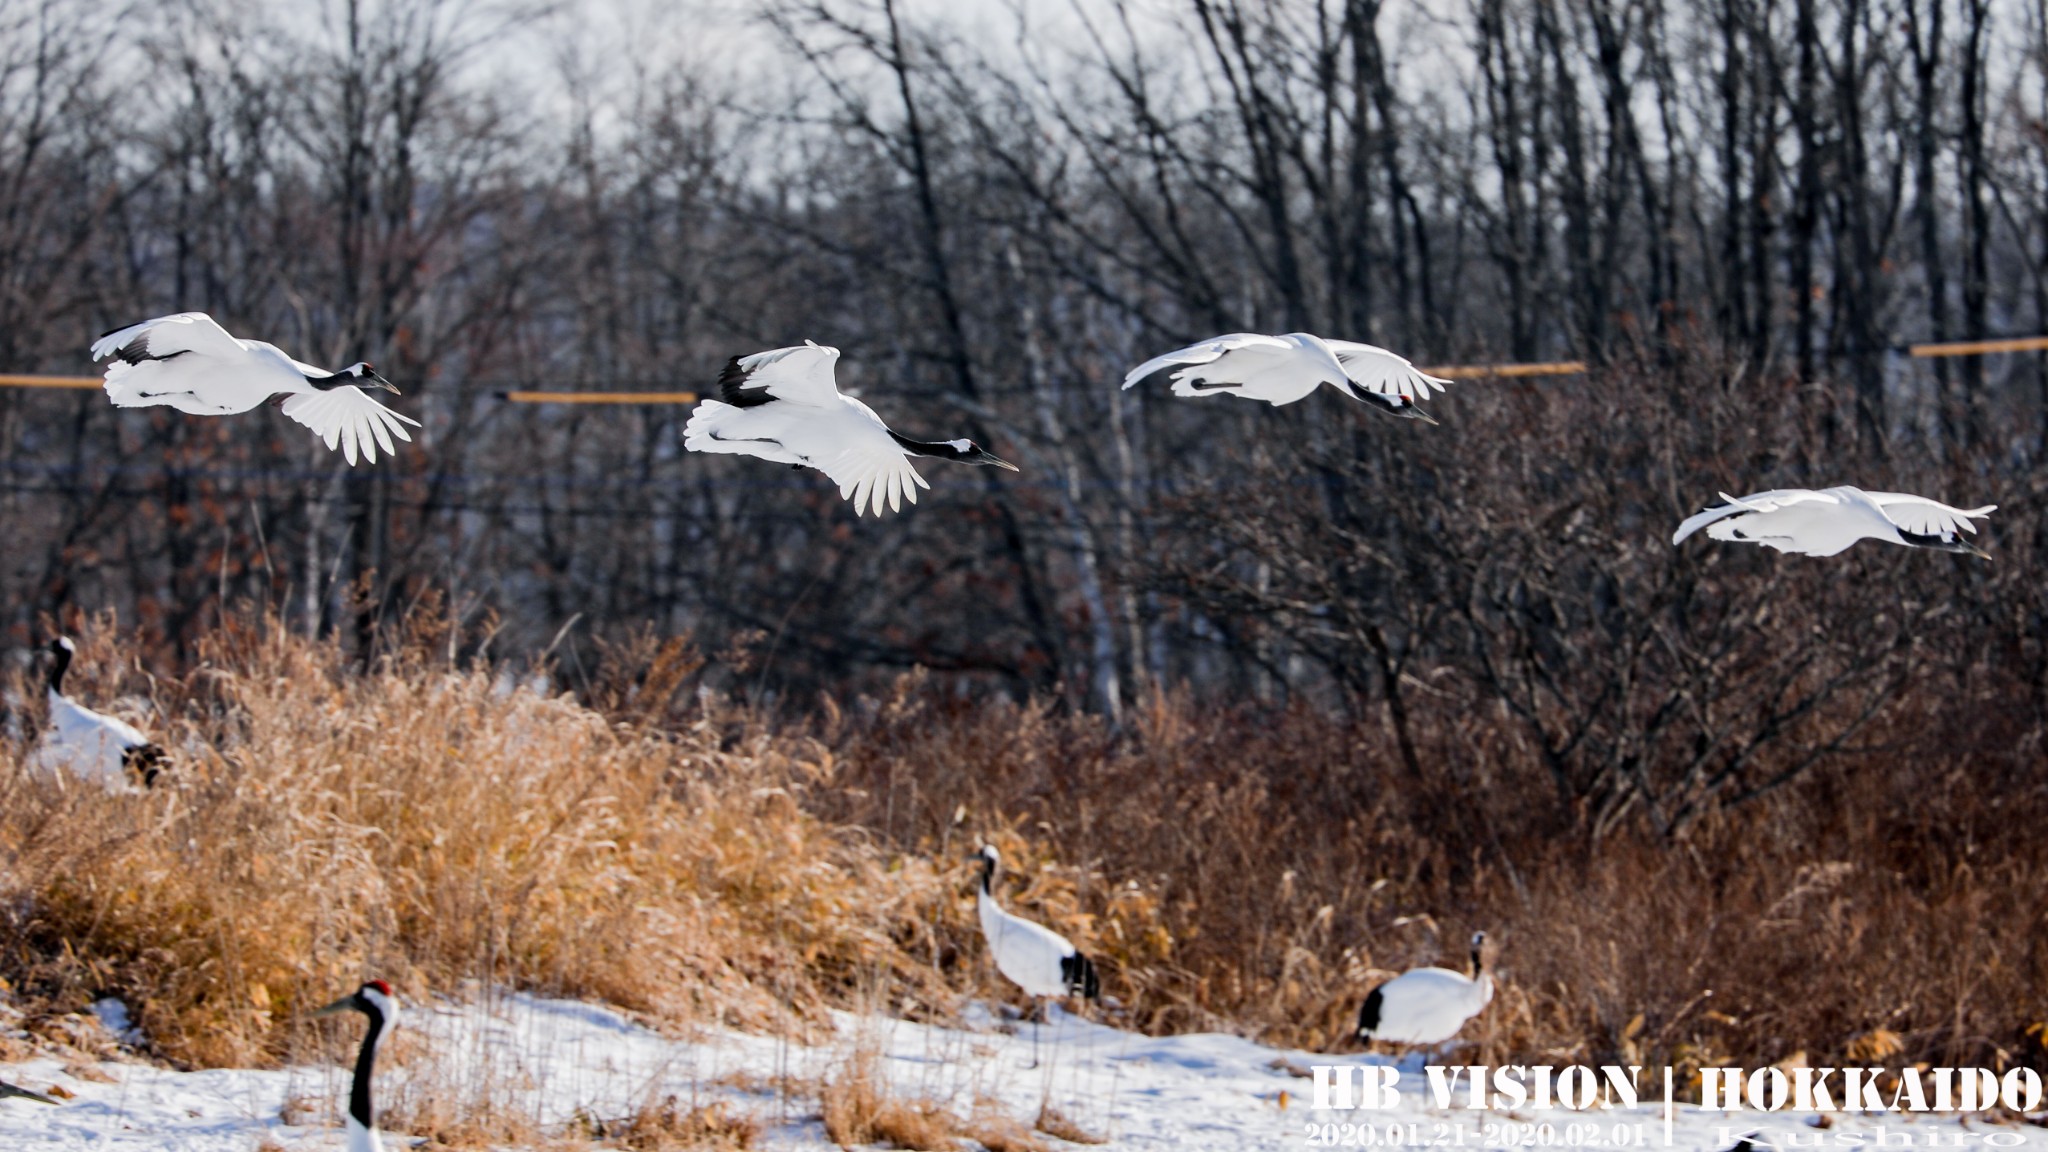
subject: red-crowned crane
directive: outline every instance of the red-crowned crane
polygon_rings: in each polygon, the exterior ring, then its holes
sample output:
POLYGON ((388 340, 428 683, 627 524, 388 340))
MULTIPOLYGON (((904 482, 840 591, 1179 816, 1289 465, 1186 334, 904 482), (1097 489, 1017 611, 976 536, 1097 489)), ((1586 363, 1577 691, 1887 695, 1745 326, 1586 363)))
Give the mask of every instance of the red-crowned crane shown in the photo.
POLYGON ((1494 994, 1493 976, 1484 970, 1483 949, 1485 934, 1481 931, 1472 936, 1469 975, 1436 966, 1410 970, 1372 989, 1361 1007, 1357 1032, 1362 1041, 1378 1040, 1428 1046, 1440 1045, 1456 1036, 1465 1023, 1482 1011, 1494 994))
POLYGON ((363 984, 353 993, 321 1008, 312 1014, 316 1018, 352 1011, 362 1013, 367 1019, 367 1027, 358 1054, 352 1078, 347 1123, 346 1152, 384 1152, 376 1127, 372 1099, 372 1080, 379 1041, 397 1024, 398 1005, 390 984, 374 979, 363 984))
POLYGON ((1683 521, 1673 538, 1674 547, 1703 528, 1711 539, 1755 543, 1782 551, 1820 557, 1834 556, 1864 539, 1988 558, 1988 554, 1962 535, 1976 530, 1972 521, 1996 511, 1996 504, 1965 511, 1910 493, 1867 492, 1848 485, 1819 490, 1776 490, 1738 498, 1722 493, 1723 504, 1711 507, 1683 521))
POLYGON ((840 350, 809 342, 732 359, 719 377, 720 398, 703 400, 685 426, 685 447, 692 451, 749 455, 780 463, 817 469, 838 485, 842 498, 850 498, 857 517, 866 509, 880 517, 885 500, 891 511, 899 511, 904 501, 917 502, 916 488, 930 486, 909 463, 914 456, 1019 470, 967 439, 921 442, 892 431, 868 405, 838 391, 834 372, 840 350))
POLYGON ((404 425, 419 423, 382 406, 363 389, 399 390, 364 361, 333 372, 295 360, 272 344, 235 338, 203 312, 189 312, 152 319, 104 334, 90 348, 93 361, 113 357, 106 369, 104 390, 119 408, 167 405, 195 415, 238 415, 275 400, 285 415, 311 429, 332 450, 338 446, 352 466, 360 457, 374 463, 379 446, 387 455, 395 454, 392 436, 409 441, 404 425))
POLYGON ((1392 415, 1437 423, 1415 404, 1435 389, 1440 392, 1449 381, 1423 373, 1404 358, 1376 346, 1297 333, 1275 336, 1251 333, 1237 333, 1216 337, 1148 360, 1126 374, 1123 386, 1126 390, 1159 370, 1174 367, 1172 391, 1177 396, 1196 397, 1223 393, 1281 406, 1298 401, 1325 384, 1392 415))

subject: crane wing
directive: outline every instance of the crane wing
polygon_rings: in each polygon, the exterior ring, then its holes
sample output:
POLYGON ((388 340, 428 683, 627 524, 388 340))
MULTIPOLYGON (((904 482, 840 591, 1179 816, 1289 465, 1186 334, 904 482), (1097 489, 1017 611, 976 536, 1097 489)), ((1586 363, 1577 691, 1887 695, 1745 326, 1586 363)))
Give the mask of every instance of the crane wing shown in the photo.
POLYGON ((395 455, 392 434, 408 442, 412 440, 403 425, 419 426, 418 422, 386 408, 355 385, 342 385, 330 389, 290 394, 280 407, 287 416, 313 430, 331 450, 340 446, 349 464, 356 464, 359 452, 368 462, 375 463, 379 445, 387 455, 395 455))
POLYGON ((898 446, 885 439, 872 444, 863 436, 858 442, 833 452, 813 455, 810 462, 839 486, 841 497, 850 499, 857 517, 868 507, 879 519, 885 499, 891 511, 900 511, 904 499, 913 504, 917 502, 916 487, 930 488, 898 446))
POLYGON ((1337 359, 1354 386, 1386 396, 1401 396, 1411 400, 1427 397, 1432 387, 1441 392, 1449 381, 1421 372, 1408 360, 1385 349, 1357 342, 1325 339, 1325 343, 1337 359))
POLYGON ((1809 490, 1774 490, 1739 498, 1723 492, 1718 495, 1725 503, 1704 510, 1683 521, 1671 541, 1674 546, 1707 525, 1734 515, 1745 513, 1768 513, 1793 504, 1805 502, 1839 503, 1838 498, 1825 492, 1809 490))
POLYGON ((151 360, 165 360, 187 353, 222 357, 239 355, 244 347, 204 312, 189 312, 157 318, 106 333, 97 339, 91 347, 91 358, 96 361, 111 356, 131 365, 151 360))
POLYGON ((837 407, 840 397, 835 378, 835 365, 840 351, 807 340, 805 344, 762 352, 730 360, 718 379, 721 401, 738 408, 754 407, 777 400, 823 408, 837 407))
POLYGON ((1128 372, 1121 387, 1128 389, 1155 372, 1170 366, 1215 364, 1217 370, 1204 374, 1213 381, 1221 383, 1233 382, 1230 365, 1217 363, 1229 355, 1251 353, 1254 358, 1265 360, 1259 353, 1287 355, 1296 352, 1296 346, 1282 338, 1252 333, 1234 333, 1207 340, 1151 359, 1128 372))
POLYGON ((1872 492, 1867 494, 1879 507, 1886 517, 1902 529, 1918 535, 1936 535, 1955 536, 1959 531, 1976 532, 1972 519, 1986 516, 1996 510, 1996 504, 1968 510, 1958 509, 1927 498, 1909 494, 1880 492, 1872 492))

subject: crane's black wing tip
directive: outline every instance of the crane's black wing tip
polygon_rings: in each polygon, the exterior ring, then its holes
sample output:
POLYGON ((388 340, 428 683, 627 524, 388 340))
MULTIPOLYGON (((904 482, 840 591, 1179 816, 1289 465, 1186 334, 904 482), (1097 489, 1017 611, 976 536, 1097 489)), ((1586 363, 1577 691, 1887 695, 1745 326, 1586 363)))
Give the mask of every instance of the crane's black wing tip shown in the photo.
POLYGON ((724 403, 741 408, 762 406, 775 400, 764 388, 746 388, 746 382, 753 373, 741 365, 739 356, 730 358, 718 377, 719 397, 724 403))

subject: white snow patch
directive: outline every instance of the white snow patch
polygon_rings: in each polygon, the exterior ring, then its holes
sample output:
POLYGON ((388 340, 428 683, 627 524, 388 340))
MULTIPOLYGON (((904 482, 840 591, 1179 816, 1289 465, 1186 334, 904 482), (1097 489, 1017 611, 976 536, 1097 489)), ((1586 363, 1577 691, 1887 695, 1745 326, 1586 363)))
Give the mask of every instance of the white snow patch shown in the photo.
MULTIPOLYGON (((1309 1149, 1309 1125, 1415 1123, 1427 1143, 1439 1125, 1463 1124, 1467 1148, 1506 1147, 1507 1140, 1478 1140, 1482 1125, 1532 1125, 1525 1146, 1539 1146, 1533 1124, 1552 1123, 1556 1148, 1568 1124, 1642 1124, 1647 1148, 1665 1148, 1663 1106, 1587 1114, 1441 1111, 1429 1106, 1418 1057, 1402 1063, 1403 1108, 1385 1113, 1312 1111, 1310 1082, 1287 1071, 1320 1063, 1386 1063, 1354 1053, 1328 1056, 1270 1048, 1220 1033, 1151 1038, 1095 1024, 1053 1008, 1045 1025, 998 1026, 994 1014, 978 1006, 958 1028, 840 1014, 838 1039, 818 1048, 714 1029, 688 1039, 667 1038, 612 1010, 591 1004, 500 993, 469 1001, 410 1005, 377 1082, 379 1108, 402 1108, 430 1096, 518 1114, 546 1128, 583 1116, 618 1118, 673 1094, 684 1107, 720 1101, 761 1121, 763 1149, 828 1149, 813 1097, 777 1087, 831 1076, 860 1042, 883 1053, 882 1067, 899 1093, 938 1101, 964 1115, 985 1098, 1028 1124, 1045 1102, 1117 1149, 1309 1149), (1029 1068, 1036 1034, 1041 1065, 1029 1068)), ((338 1113, 349 1087, 347 1067, 307 1064, 277 1071, 223 1070, 183 1073, 127 1062, 100 1065, 112 1084, 74 1078, 56 1058, 0 1066, 0 1078, 40 1091, 57 1085, 76 1095, 59 1108, 0 1100, 0 1147, 12 1152, 246 1152, 267 1137, 290 1151, 340 1148, 338 1113), (289 1102, 302 1119, 310 1102, 311 1122, 287 1126, 280 1115, 289 1102)), ((1937 1133, 1943 1146, 1984 1148, 1983 1134, 1995 1133, 2001 1147, 2048 1147, 2048 1133, 2030 1125, 1996 1127, 1944 1117, 1840 1117, 1825 1131, 1808 1126, 1809 1117, 1782 1113, 1768 1118, 1770 1128, 1799 1132, 1802 1147, 1841 1146, 1843 1135, 1858 1134, 1867 1149, 1880 1125, 1924 1148, 1937 1133)), ((1681 1107, 1670 1148, 1719 1152, 1763 1117, 1751 1112, 1734 1118, 1681 1107)))
POLYGON ((90 1006, 90 1010, 104 1028, 119 1042, 132 1046, 143 1044, 146 1039, 140 1029, 133 1024, 128 1008, 122 1000, 110 997, 94 1001, 90 1006))

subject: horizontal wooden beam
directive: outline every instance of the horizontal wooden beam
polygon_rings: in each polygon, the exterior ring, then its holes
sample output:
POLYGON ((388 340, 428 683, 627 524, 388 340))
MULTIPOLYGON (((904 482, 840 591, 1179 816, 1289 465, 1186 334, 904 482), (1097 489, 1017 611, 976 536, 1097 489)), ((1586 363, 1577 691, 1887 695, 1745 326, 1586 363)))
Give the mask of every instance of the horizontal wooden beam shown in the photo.
POLYGON ((2048 335, 1988 340, 1910 345, 1908 352, 1912 357, 1940 357, 1981 355, 2003 353, 2048 350, 2048 335))
POLYGON ((1495 377, 1519 377, 1560 375, 1584 373, 1587 369, 1585 361, 1564 361, 1558 362, 1514 363, 1490 365, 1461 365, 1421 367, 1420 371, 1430 375, 1451 379, 1495 377))
POLYGON ((63 389, 97 389, 103 386, 104 380, 99 377, 83 377, 28 375, 0 375, 0 387, 54 388, 63 389))
POLYGON ((698 401, 698 393, 685 391, 669 392, 570 392, 548 391, 506 391, 498 394, 501 398, 514 403, 603 404, 688 404, 698 401))

